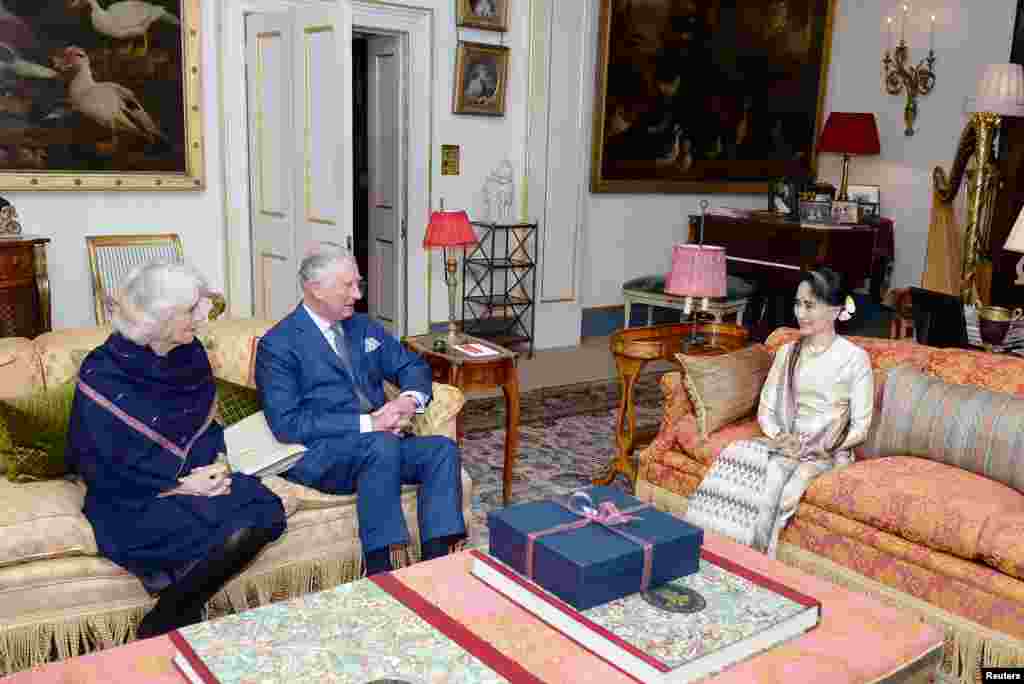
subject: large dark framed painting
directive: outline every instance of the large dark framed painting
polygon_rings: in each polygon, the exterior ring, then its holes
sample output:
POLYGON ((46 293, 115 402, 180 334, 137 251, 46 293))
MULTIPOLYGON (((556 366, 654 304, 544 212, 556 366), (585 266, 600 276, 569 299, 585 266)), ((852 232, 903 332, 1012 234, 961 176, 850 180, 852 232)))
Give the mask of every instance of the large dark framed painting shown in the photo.
POLYGON ((109 2, 105 0, 2 0, 0 10, 0 190, 192 190, 204 188, 200 87, 200 0, 148 0, 144 2, 109 2))
POLYGON ((828 71, 834 0, 602 0, 594 111, 591 187, 593 192, 767 192, 770 179, 778 177, 813 177, 816 169, 815 135, 820 125, 828 71))

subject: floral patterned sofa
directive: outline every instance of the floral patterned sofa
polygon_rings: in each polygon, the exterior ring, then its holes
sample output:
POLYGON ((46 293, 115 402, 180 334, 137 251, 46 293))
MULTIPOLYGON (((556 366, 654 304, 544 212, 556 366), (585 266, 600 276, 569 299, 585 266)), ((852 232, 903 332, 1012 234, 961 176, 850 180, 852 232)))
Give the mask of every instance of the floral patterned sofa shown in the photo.
MULTIPOLYGON (((122 643, 133 638, 135 626, 154 601, 135 577, 98 554, 92 528, 81 512, 85 487, 69 478, 15 484, 4 477, 0 467, 0 675, 51 660, 122 643)), ((264 480, 283 499, 288 517, 287 533, 264 550, 250 566, 211 601, 217 611, 237 610, 357 579, 362 573, 361 549, 358 538, 354 496, 325 495, 275 476, 264 480)), ((52 331, 32 340, 21 338, 0 338, 0 398, 22 397, 72 381, 85 354, 109 336, 109 327, 52 331)), ((252 387, 253 359, 258 339, 272 323, 258 320, 219 320, 210 322, 203 337, 216 377, 252 387)), ((465 399, 454 386, 434 384, 434 399, 424 415, 416 417, 414 428, 419 434, 442 434, 455 438, 455 419, 465 399)), ((415 487, 407 487, 402 502, 411 534, 417 533, 415 487)), ((463 470, 464 512, 468 524, 473 482, 463 470)), ((406 553, 396 553, 395 560, 400 566, 419 555, 417 538, 406 553)))
MULTIPOLYGON (((1020 403, 1004 395, 987 395, 976 387, 1024 398, 1024 358, 964 350, 931 348, 909 341, 850 337, 868 351, 874 368, 876 389, 875 413, 868 441, 856 450, 856 463, 815 479, 780 538, 779 559, 813 573, 911 611, 946 630, 947 644, 941 678, 968 683, 980 676, 979 665, 1024 665, 1024 455, 1020 403), (1008 403, 1015 416, 978 408, 971 396, 1008 403), (907 377, 929 384, 938 391, 908 400, 907 377), (970 445, 951 454, 948 444, 970 445)), ((761 435, 755 415, 736 421, 702 439, 679 371, 662 376, 665 409, 658 436, 639 456, 637 497, 680 514, 718 453, 733 440, 761 435)), ((797 330, 777 329, 764 343, 771 352, 797 337, 797 330)))

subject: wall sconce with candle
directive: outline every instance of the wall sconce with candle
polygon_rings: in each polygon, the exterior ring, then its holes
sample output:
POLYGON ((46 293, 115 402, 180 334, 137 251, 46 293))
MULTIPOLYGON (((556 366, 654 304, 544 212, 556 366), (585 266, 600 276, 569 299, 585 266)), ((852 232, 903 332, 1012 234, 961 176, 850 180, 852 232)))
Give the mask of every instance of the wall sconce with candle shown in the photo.
POLYGON ((900 22, 900 41, 894 50, 892 49, 893 31, 893 17, 887 17, 888 44, 882 61, 884 70, 884 85, 887 92, 893 95, 905 93, 906 99, 904 111, 905 135, 911 137, 914 133, 914 124, 918 111, 917 97, 929 94, 933 90, 936 80, 935 70, 934 33, 935 16, 931 15, 928 55, 915 66, 909 63, 909 49, 905 40, 906 25, 909 15, 909 4, 903 4, 900 22))

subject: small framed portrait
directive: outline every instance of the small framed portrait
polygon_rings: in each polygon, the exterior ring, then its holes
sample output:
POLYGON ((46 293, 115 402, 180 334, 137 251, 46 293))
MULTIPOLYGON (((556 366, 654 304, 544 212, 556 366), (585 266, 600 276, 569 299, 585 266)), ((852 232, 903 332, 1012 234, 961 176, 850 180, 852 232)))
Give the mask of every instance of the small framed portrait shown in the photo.
POLYGON ((779 177, 771 180, 769 184, 769 201, 770 209, 778 215, 794 219, 799 218, 800 184, 797 179, 789 177, 779 177))
POLYGON ((862 211, 863 215, 868 216, 879 216, 880 194, 880 186, 876 185, 848 185, 848 199, 865 207, 862 211), (869 211, 868 207, 873 205, 869 211))
POLYGON ((831 205, 831 218, 833 223, 846 224, 855 224, 860 222, 860 206, 857 202, 851 201, 834 201, 831 205))
POLYGON ((496 116, 504 116, 505 112, 510 50, 505 47, 460 41, 458 45, 453 98, 453 113, 496 116))
POLYGON ((826 224, 832 222, 831 202, 807 201, 802 201, 800 204, 800 218, 801 222, 826 224))
POLYGON ((456 0, 457 8, 456 22, 458 26, 505 32, 508 31, 509 3, 513 0, 456 0))
POLYGON ((866 220, 870 218, 876 219, 880 218, 880 207, 879 203, 858 203, 861 209, 862 220, 866 220))

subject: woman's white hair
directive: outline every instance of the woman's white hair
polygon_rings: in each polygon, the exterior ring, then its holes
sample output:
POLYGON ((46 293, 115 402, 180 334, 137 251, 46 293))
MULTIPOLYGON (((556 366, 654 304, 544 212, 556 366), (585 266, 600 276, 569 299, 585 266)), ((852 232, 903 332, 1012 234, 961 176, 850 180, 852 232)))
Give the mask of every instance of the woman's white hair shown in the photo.
POLYGON ((186 263, 167 260, 154 260, 133 268, 124 278, 113 301, 111 323, 114 330, 139 345, 148 345, 165 337, 167 323, 177 308, 190 307, 209 291, 206 279, 197 269, 186 263))
POLYGON ((300 285, 304 288, 307 284, 316 283, 322 284, 337 276, 345 267, 357 266, 354 258, 349 251, 343 248, 326 243, 318 242, 311 245, 306 251, 300 264, 298 275, 300 285))

